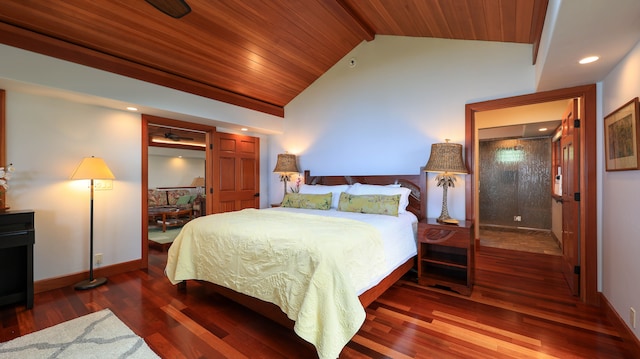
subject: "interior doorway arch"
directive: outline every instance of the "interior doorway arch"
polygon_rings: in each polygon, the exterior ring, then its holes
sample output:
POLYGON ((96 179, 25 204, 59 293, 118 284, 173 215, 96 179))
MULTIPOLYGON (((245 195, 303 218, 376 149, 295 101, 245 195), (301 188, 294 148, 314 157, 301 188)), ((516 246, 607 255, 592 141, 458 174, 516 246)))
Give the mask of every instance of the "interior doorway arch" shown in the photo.
MULTIPOLYGON (((580 257, 581 278, 580 283, 580 298, 583 302, 594 305, 599 305, 599 298, 597 287, 597 205, 596 176, 597 150, 596 135, 597 131, 596 114, 596 85, 588 85, 499 99, 467 104, 465 110, 465 152, 467 164, 470 171, 470 178, 466 182, 466 218, 478 221, 476 204, 477 180, 475 172, 478 139, 475 114, 479 112, 574 98, 580 98, 580 132, 582 140, 579 147, 581 161, 580 180, 580 246, 581 250, 580 257)), ((479 240, 478 231, 474 239, 479 240)))

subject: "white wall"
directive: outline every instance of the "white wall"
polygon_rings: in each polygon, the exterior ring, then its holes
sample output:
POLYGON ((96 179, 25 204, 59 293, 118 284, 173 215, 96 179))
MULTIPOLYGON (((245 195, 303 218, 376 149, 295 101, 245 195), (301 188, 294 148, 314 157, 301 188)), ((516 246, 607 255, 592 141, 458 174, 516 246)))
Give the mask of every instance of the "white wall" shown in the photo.
POLYGON ((179 187, 190 186, 195 177, 205 177, 205 158, 199 158, 171 156, 148 155, 148 185, 149 189, 161 187, 179 187))
POLYGON ((125 262, 141 258, 140 221, 141 216, 140 203, 141 159, 140 138, 140 115, 30 94, 7 91, 6 121, 7 160, 13 163, 16 170, 11 181, 11 189, 7 193, 7 203, 13 209, 30 209, 35 211, 35 223, 36 237, 34 263, 35 280, 55 277, 88 270, 89 252, 89 212, 90 194, 88 181, 70 181, 69 177, 83 158, 89 156, 102 157, 115 175, 112 190, 96 191, 94 203, 94 237, 95 253, 103 253, 104 265, 125 262))
MULTIPOLYGON (((269 149, 271 168, 275 165, 276 154, 286 151, 299 155, 300 170, 308 169, 316 175, 350 174, 417 174, 429 157, 431 144, 449 139, 453 142, 463 144, 465 139, 465 104, 534 92, 534 69, 531 63, 531 45, 388 36, 377 36, 374 41, 362 43, 358 46, 296 98, 285 109, 284 135, 274 135, 269 149), (350 58, 356 58, 357 66, 351 69, 347 63, 350 58)), ((458 176, 456 188, 449 190, 449 211, 453 218, 465 218, 465 176, 458 176)), ((441 213, 442 188, 436 187, 431 173, 428 178, 428 214, 435 217, 441 213)), ((277 203, 282 197, 283 187, 271 184, 270 200, 277 203)), ((274 184, 278 181, 277 175, 269 177, 274 184)))
MULTIPOLYGON (((623 319, 628 321, 630 306, 640 312, 640 287, 637 283, 640 276, 640 237, 640 222, 637 217, 640 212, 640 170, 607 172, 602 169, 602 250, 602 292, 623 319)), ((607 115, 640 94, 640 42, 627 56, 602 82, 602 109, 603 117, 607 115)), ((632 330, 640 338, 640 327, 632 330)), ((604 147, 601 133, 599 147, 604 147)), ((598 128, 603 129, 602 118, 598 128)), ((601 158, 604 162, 604 156, 601 149, 601 158)))

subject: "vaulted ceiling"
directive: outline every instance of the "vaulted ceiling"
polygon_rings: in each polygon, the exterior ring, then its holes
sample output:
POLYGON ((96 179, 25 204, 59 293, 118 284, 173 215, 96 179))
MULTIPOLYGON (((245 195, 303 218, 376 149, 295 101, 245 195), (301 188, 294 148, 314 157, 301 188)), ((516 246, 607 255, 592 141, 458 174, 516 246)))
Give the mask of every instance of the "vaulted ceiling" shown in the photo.
POLYGON ((105 1, 83 0, 50 1, 32 0, 3 0, 0 4, 0 42, 17 47, 271 114, 284 116, 284 106, 363 41, 371 41, 378 35, 393 35, 510 42, 533 44, 532 64, 538 47, 548 0, 303 0, 185 0, 192 11, 180 18, 169 17, 144 0, 113 0, 105 1))

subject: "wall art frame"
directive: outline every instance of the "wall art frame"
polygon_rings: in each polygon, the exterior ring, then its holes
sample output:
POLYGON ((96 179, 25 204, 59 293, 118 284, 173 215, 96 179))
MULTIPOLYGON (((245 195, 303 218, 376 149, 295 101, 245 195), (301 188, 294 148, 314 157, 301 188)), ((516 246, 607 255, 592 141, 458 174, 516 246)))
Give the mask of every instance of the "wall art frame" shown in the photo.
POLYGON ((638 123, 639 101, 638 96, 611 113, 604 118, 604 143, 606 171, 614 171, 635 170, 639 169, 638 152, 638 140, 640 137, 640 127, 638 123))

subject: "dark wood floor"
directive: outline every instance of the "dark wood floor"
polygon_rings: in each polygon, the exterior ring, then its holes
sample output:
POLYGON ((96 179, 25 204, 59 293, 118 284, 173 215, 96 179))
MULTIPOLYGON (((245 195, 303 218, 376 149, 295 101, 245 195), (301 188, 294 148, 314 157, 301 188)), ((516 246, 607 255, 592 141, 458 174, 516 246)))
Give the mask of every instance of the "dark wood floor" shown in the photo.
MULTIPOLYGON (((476 284, 471 298, 420 287, 410 277, 400 281, 369 307, 365 324, 343 351, 340 358, 637 358, 638 353, 632 343, 626 342, 598 308, 583 305, 570 295, 558 270, 560 257, 482 247, 477 254, 476 284)), ((5 306, 0 308, 0 342, 108 307, 135 332, 144 338, 151 348, 164 358, 314 358, 316 352, 292 332, 215 294, 205 285, 190 282, 187 294, 177 292, 162 275, 167 254, 150 250, 150 269, 110 277, 107 285, 88 291, 77 291, 67 288, 36 294, 34 309, 26 310, 24 306, 5 306)))

